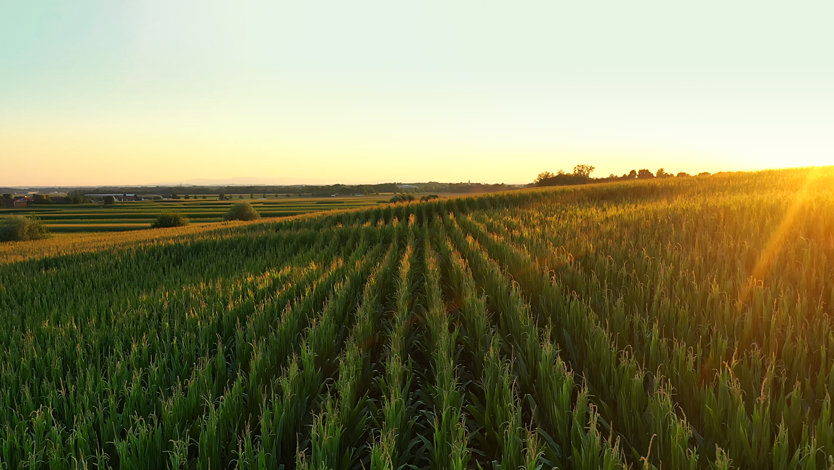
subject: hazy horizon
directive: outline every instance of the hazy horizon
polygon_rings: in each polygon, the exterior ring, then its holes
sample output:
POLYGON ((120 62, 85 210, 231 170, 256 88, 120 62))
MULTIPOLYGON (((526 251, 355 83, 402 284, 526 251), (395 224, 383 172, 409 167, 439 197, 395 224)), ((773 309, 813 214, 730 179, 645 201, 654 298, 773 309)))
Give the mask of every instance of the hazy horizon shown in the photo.
POLYGON ((77 188, 116 187, 153 187, 192 186, 196 187, 205 186, 284 186, 330 186, 342 184, 348 186, 395 184, 426 184, 430 183, 447 184, 481 184, 485 185, 502 184, 509 186, 518 186, 530 184, 532 181, 515 183, 480 181, 452 181, 430 180, 421 181, 411 180, 373 181, 368 182, 346 183, 337 181, 313 183, 300 182, 296 183, 292 182, 287 183, 262 181, 256 178, 248 182, 246 178, 223 180, 189 180, 169 182, 157 182, 130 184, 106 184, 84 185, 0 185, 0 188, 77 188))
POLYGON ((834 165, 834 57, 829 50, 834 41, 834 3, 807 0, 779 5, 748 1, 679 5, 660 2, 562 4, 554 2, 425 2, 410 4, 369 1, 346 3, 223 2, 80 2, 48 4, 5 2, 0 8, 0 150, 2 186, 56 186, 155 185, 165 181, 263 179, 266 184, 358 184, 373 181, 463 181, 522 184, 544 171, 570 170, 579 163, 593 164, 597 177, 643 168, 691 173, 834 165))
MULTIPOLYGON (((419 180, 410 180, 398 179, 382 181, 362 181, 351 183, 346 183, 339 181, 305 182, 272 182, 258 178, 231 178, 229 179, 203 179, 162 182, 115 184, 110 183, 83 185, 69 185, 65 184, 45 185, 40 184, 24 185, 0 185, 0 188, 15 189, 50 188, 96 188, 119 187, 184 187, 239 186, 243 187, 296 186, 332 186, 336 185, 355 186, 368 186, 388 184, 428 184, 433 183, 442 184, 505 185, 509 187, 519 187, 533 184, 533 180, 520 182, 460 180, 441 180, 437 179, 419 180)), ((711 175, 715 175, 729 173, 789 170, 800 170, 804 168, 830 168, 834 165, 797 167, 768 168, 744 170, 728 170, 704 171, 711 175)), ((604 179, 609 175, 591 174, 592 179, 604 179)), ((698 176, 698 173, 687 173, 687 176, 698 176)), ((615 175, 621 177, 628 172, 615 175)), ((672 172, 673 177, 679 172, 672 172)), ((654 173, 657 170, 648 169, 654 173)), ((641 168, 633 168, 637 171, 641 168)))

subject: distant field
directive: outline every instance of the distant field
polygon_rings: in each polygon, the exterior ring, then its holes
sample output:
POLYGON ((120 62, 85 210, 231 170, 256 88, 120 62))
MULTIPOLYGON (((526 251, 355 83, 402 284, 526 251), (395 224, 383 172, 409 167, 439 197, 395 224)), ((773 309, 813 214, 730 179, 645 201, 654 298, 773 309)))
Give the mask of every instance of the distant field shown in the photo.
POLYGON ((387 196, 377 196, 336 198, 277 198, 263 199, 234 196, 232 200, 218 201, 215 196, 207 196, 212 199, 186 199, 158 201, 123 202, 107 206, 100 204, 86 204, 76 205, 58 204, 34 205, 24 209, 0 209, 0 216, 15 214, 22 215, 36 215, 54 233, 109 232, 135 230, 149 228, 158 215, 163 212, 178 212, 187 216, 192 223, 220 222, 232 204, 242 201, 247 201, 264 217, 282 217, 331 210, 373 206, 388 201, 387 196))

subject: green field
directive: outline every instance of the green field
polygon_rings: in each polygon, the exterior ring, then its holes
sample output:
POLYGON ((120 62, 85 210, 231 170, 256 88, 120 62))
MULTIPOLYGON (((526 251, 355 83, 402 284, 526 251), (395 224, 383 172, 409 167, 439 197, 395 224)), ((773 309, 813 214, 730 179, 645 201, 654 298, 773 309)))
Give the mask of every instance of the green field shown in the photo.
POLYGON ((834 390, 834 169, 781 171, 617 183, 517 192, 377 207, 179 235, 162 243, 114 245, 95 251, 44 256, 0 264, 0 310, 6 327, 0 330, 0 468, 116 468, 515 468, 828 468, 834 465, 834 430, 831 395, 834 390))
POLYGON ((219 201, 213 196, 214 200, 188 199, 153 201, 119 202, 111 205, 95 204, 55 204, 33 205, 19 209, 0 209, 0 218, 4 215, 33 215, 41 219, 51 232, 60 233, 122 231, 149 228, 158 215, 163 212, 178 212, 188 217, 192 223, 209 223, 223 220, 223 216, 233 204, 242 201, 248 202, 264 217, 281 217, 337 209, 346 209, 372 206, 389 200, 383 196, 375 196, 340 198, 303 198, 251 199, 247 196, 233 195, 233 200, 219 201))

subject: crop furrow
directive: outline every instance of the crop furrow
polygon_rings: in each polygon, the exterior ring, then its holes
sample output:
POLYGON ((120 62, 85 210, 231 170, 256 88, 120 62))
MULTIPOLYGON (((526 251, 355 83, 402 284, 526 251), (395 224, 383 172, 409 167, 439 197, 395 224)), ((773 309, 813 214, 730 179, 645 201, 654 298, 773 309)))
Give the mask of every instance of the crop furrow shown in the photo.
MULTIPOLYGON (((595 315, 586 311, 587 306, 574 299, 566 298, 558 287, 554 287, 548 274, 530 269, 529 263, 525 271, 515 271, 517 264, 508 266, 506 273, 494 259, 503 260, 519 255, 506 246, 490 242, 489 237, 468 226, 477 238, 463 233, 455 218, 448 218, 447 225, 454 243, 462 252, 478 278, 489 292, 502 292, 506 301, 524 305, 521 293, 515 286, 511 288, 507 274, 513 274, 537 305, 543 326, 547 325, 567 353, 574 370, 583 371, 589 392, 598 399, 594 401, 601 415, 629 446, 632 462, 667 462, 678 468, 691 468, 696 466, 698 456, 691 444, 692 434, 690 424, 678 416, 667 385, 660 381, 650 381, 638 363, 630 356, 619 356, 606 331, 595 322, 595 315)), ((532 334, 510 330, 511 334, 517 342, 532 334)), ((497 304, 496 309, 519 308, 497 304)))

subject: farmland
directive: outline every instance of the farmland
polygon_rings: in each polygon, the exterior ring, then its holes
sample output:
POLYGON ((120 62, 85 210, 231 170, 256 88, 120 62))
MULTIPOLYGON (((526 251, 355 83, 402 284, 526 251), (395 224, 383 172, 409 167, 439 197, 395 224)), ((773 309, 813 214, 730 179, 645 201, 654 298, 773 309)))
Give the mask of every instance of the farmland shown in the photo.
POLYGON ((333 198, 251 198, 247 195, 228 195, 234 199, 221 201, 214 196, 210 199, 185 199, 153 201, 119 202, 111 205, 95 204, 58 204, 32 205, 26 208, 14 209, 0 209, 0 216, 14 214, 36 216, 54 233, 103 232, 147 229, 161 212, 181 213, 194 223, 208 223, 222 221, 224 215, 235 202, 248 201, 264 217, 283 217, 321 211, 372 206, 388 200, 386 196, 368 196, 333 198))
POLYGON ((831 395, 834 390, 834 169, 804 169, 619 183, 505 193, 384 206, 228 226, 218 230, 175 229, 159 241, 125 242, 63 253, 55 250, 0 263, 0 312, 6 325, 0 332, 0 467, 235 468, 472 468, 827 468, 834 465, 834 430, 831 395))

